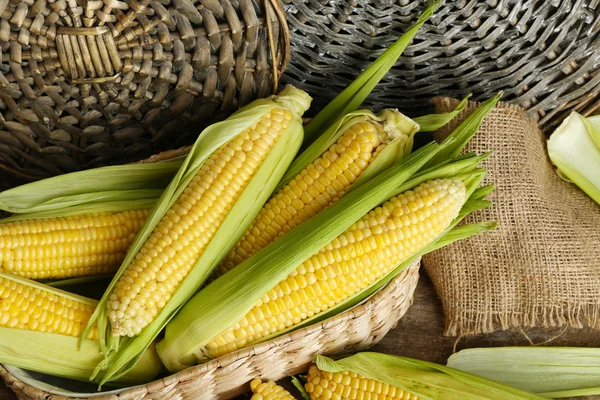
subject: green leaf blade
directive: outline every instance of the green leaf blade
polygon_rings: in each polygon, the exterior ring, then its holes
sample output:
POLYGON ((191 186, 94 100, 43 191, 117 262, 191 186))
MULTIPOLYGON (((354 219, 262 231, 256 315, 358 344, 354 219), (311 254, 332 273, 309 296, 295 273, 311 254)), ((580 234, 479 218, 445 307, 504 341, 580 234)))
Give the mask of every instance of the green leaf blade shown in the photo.
POLYGON ((440 0, 436 0, 424 11, 416 22, 393 44, 374 62, 366 69, 343 91, 321 111, 310 122, 305 128, 305 143, 311 143, 321 132, 325 131, 331 122, 350 112, 357 110, 375 87, 392 67, 412 40, 420 28, 431 16, 442 2, 440 0))

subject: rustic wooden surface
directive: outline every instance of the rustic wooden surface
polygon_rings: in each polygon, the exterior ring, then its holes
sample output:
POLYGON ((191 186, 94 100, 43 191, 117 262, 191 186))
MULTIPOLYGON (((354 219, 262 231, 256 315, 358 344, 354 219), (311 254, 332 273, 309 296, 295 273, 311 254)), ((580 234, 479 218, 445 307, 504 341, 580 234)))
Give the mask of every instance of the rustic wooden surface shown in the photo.
MULTIPOLYGON (((549 344, 559 346, 579 346, 600 347, 600 334, 596 331, 589 329, 556 329, 544 330, 540 329, 528 330, 526 334, 517 330, 501 332, 464 338, 457 342, 456 338, 443 336, 444 322, 442 307, 430 280, 423 271, 419 285, 416 292, 414 304, 395 329, 388 334, 373 350, 388 353, 418 358, 443 364, 453 352, 455 345, 457 350, 464 348, 515 345, 528 345, 530 341, 537 344, 549 341, 549 344)), ((15 400, 16 398, 8 388, 0 385, 0 400, 15 400)), ((584 398, 588 400, 600 400, 600 396, 584 398)))

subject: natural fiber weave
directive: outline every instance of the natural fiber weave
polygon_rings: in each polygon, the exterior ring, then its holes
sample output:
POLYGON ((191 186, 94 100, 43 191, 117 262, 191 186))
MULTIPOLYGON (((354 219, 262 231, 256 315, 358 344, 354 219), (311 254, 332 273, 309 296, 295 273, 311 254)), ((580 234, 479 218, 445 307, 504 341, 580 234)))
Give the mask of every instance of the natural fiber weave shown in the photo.
MULTIPOLYGON (((486 184, 495 184, 497 189, 488 196, 494 206, 467 216, 466 222, 493 220, 498 221, 498 227, 493 231, 455 243, 424 256, 423 261, 441 299, 446 319, 446 334, 451 335, 465 335, 514 328, 570 326, 580 328, 585 326, 600 329, 600 206, 575 186, 559 178, 547 155, 545 137, 522 109, 513 105, 499 104, 485 119, 479 131, 464 150, 477 153, 494 152, 482 165, 487 169, 486 184)), ((446 112, 456 107, 456 100, 433 99, 438 112, 446 112)), ((475 104, 470 103, 466 111, 440 133, 439 138, 445 136, 474 109, 475 104)))
MULTIPOLYGON (((600 107, 600 97, 593 97, 600 92, 600 0, 458 0, 445 2, 429 21, 425 24, 389 74, 375 90, 366 104, 369 108, 397 107, 404 112, 422 115, 433 95, 444 95, 460 98, 471 92, 479 99, 488 98, 503 89, 505 99, 528 109, 530 116, 548 130, 572 108, 586 114, 600 107)), ((386 47, 400 36, 425 8, 425 1, 393 0, 284 0, 291 32, 292 59, 283 80, 319 95, 314 104, 321 107, 339 92, 386 47)))
MULTIPOLYGON (((250 380, 259 377, 270 380, 276 380, 305 371, 317 354, 330 354, 356 352, 378 343, 397 323, 412 303, 413 294, 418 282, 420 264, 418 260, 407 268, 388 285, 364 303, 336 316, 319 323, 264 343, 226 355, 208 363, 187 369, 181 372, 145 385, 126 390, 118 395, 101 395, 93 398, 100 400, 192 399, 197 400, 229 399, 248 391, 250 380)), ((60 400, 75 399, 54 395, 24 384, 0 366, 0 375, 4 381, 17 395, 22 400, 60 400)))
POLYGON ((134 161, 163 150, 188 144, 210 123, 223 119, 232 111, 258 97, 264 97, 272 93, 289 57, 289 35, 283 10, 278 0, 174 0, 170 1, 126 0, 83 1, 79 0, 2 0, 0 6, 0 168, 27 179, 34 179, 101 165, 134 161))

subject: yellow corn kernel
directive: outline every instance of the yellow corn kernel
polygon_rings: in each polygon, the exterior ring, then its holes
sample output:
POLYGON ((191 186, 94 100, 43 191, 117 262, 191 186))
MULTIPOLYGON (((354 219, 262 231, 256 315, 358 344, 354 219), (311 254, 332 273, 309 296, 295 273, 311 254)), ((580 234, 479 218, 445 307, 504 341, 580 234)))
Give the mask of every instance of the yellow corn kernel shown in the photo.
POLYGON ((327 310, 358 293, 393 270, 396 266, 428 245, 446 229, 457 216, 466 199, 466 188, 461 180, 455 178, 429 181, 390 200, 370 212, 305 262, 264 296, 246 316, 233 327, 209 343, 201 351, 209 360, 254 343, 289 328, 314 315, 327 310), (290 292, 292 286, 298 287, 295 297, 290 292), (298 303, 298 298, 309 299, 298 303))
POLYGON ((309 369, 305 388, 311 400, 326 400, 330 398, 349 400, 371 399, 372 400, 419 400, 418 397, 402 390, 372 379, 365 378, 353 372, 345 371, 331 374, 320 370, 314 363, 309 369), (330 397, 326 392, 331 392, 330 397), (353 385, 350 383, 356 381, 353 385))
POLYGON ((253 393, 251 400, 295 400, 293 396, 286 390, 281 386, 277 385, 274 381, 269 381, 264 383, 259 379, 255 379, 251 381, 250 387, 253 393))
POLYGON ((293 179, 283 187, 267 202, 244 235, 217 268, 212 278, 215 278, 225 273, 266 246, 277 238, 308 219, 339 199, 345 192, 365 170, 389 141, 381 125, 366 120, 353 125, 320 157, 315 160, 293 179))
POLYGON ((292 120, 293 112, 280 108, 274 108, 252 127, 237 136, 212 154, 206 161, 170 209, 158 224, 117 283, 107 305, 113 336, 136 336, 153 321, 188 274, 265 158, 292 120))
POLYGON ((120 212, 109 212, 36 220, 27 220, 0 224, 0 271, 31 279, 66 278, 116 272, 123 260, 128 249, 147 217, 149 210, 131 210, 120 212))
MULTIPOLYGON (((61 295, 62 292, 54 289, 46 291, 41 285, 28 285, 24 279, 13 278, 9 275, 1 275, 0 280, 0 327, 4 327, 41 332, 50 332, 75 337, 79 337, 95 309, 94 305, 78 301, 75 296, 61 295)), ((97 332, 95 328, 87 338, 97 340, 97 332)))

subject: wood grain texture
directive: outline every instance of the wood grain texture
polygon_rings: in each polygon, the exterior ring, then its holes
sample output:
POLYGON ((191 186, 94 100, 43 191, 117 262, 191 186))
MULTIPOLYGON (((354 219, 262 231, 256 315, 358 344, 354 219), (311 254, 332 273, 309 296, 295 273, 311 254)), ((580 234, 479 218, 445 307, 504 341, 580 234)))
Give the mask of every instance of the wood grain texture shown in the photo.
MULTIPOLYGON (((371 350, 392 354, 407 356, 444 364, 453 351, 455 344, 457 351, 466 348, 517 345, 528 345, 530 340, 534 343, 539 344, 550 340, 549 345, 562 346, 575 346, 600 347, 600 332, 590 329, 553 329, 549 330, 537 329, 524 332, 514 330, 474 336, 463 338, 457 342, 457 338, 443 337, 444 323, 442 307, 433 285, 424 270, 420 270, 422 275, 415 296, 414 304, 398 324, 397 328, 393 330, 377 345, 371 350)), ((17 400, 8 388, 0 385, 0 400, 17 400)), ((578 399, 589 400, 600 400, 600 395, 578 399)))

